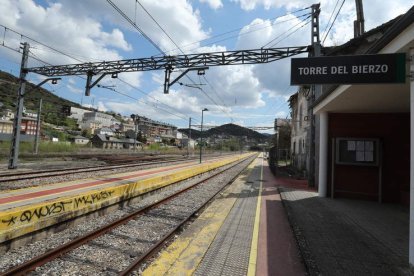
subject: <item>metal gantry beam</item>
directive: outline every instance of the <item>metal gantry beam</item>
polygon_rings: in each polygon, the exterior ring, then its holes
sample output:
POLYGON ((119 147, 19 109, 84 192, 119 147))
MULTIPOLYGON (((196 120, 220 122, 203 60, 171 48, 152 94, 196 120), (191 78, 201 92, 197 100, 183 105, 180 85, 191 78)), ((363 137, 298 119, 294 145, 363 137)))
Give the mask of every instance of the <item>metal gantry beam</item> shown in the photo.
MULTIPOLYGON (((274 126, 239 126, 241 127, 253 130, 263 130, 274 129, 274 126)), ((212 125, 203 125, 203 128, 205 129, 209 128, 208 129, 219 127, 220 126, 212 125)), ((190 127, 201 128, 201 125, 197 125, 192 124, 190 127)))
POLYGON ((166 56, 123 60, 113 61, 106 61, 90 63, 49 66, 25 68, 26 71, 46 76, 58 76, 81 75, 87 75, 92 73, 94 75, 128 72, 144 71, 159 70, 167 68, 193 68, 211 66, 253 64, 268 63, 299 54, 308 52, 308 46, 300 46, 298 47, 267 48, 248 50, 229 51, 193 54, 184 55, 166 56))

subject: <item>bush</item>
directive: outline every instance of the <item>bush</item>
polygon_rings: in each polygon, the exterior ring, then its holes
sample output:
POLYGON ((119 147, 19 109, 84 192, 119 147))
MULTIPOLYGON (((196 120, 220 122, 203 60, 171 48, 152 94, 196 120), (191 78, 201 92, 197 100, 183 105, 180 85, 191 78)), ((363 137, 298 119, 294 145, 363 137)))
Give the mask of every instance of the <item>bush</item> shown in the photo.
POLYGON ((42 153, 47 153, 66 152, 74 152, 78 150, 79 149, 79 145, 63 142, 41 142, 39 145, 39 152, 42 153))

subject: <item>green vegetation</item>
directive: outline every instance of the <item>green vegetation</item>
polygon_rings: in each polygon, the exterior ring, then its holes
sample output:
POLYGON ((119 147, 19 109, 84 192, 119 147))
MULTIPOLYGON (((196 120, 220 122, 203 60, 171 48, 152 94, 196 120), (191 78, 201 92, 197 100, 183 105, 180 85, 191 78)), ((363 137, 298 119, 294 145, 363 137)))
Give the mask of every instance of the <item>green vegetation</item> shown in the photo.
MULTIPOLYGON (((44 142, 40 142, 39 145, 39 152, 42 153, 55 153, 74 152, 79 151, 83 146, 78 145, 69 143, 67 142, 52 142, 46 141, 44 142)), ((19 152, 22 153, 33 153, 34 149, 34 143, 32 142, 21 142, 19 146, 19 152)), ((0 142, 0 152, 3 154, 8 154, 10 150, 10 142, 6 142, 2 141, 4 142, 0 142)))
POLYGON ((149 150, 159 151, 160 150, 166 147, 162 147, 159 143, 152 143, 154 144, 150 144, 148 147, 149 150))
POLYGON ((64 142, 41 142, 39 145, 39 152, 46 153, 65 152, 75 152, 81 150, 79 149, 86 146, 82 146, 70 143, 64 142))
MULTIPOLYGON (((203 137, 210 137, 214 135, 223 135, 239 137, 246 136, 252 139, 256 139, 259 142, 263 142, 268 140, 268 136, 244 127, 239 126, 234 124, 227 124, 220 126, 203 131, 203 137)), ((200 138, 200 131, 191 128, 191 138, 196 139, 200 138)), ((188 136, 189 134, 189 129, 177 129, 181 132, 184 133, 188 136)))
POLYGON ((59 130, 54 129, 51 127, 47 125, 42 125, 41 131, 43 135, 49 137, 53 137, 58 138, 60 142, 68 141, 70 136, 70 135, 66 133, 59 130))
MULTIPOLYGON (((29 82, 26 86, 26 90, 24 100, 24 105, 27 110, 37 111, 39 107, 39 102, 42 97, 43 100, 41 117, 44 122, 60 126, 68 126, 70 129, 73 128, 73 123, 67 120, 65 115, 62 112, 64 106, 69 106, 81 108, 79 104, 70 101, 55 95, 47 90, 40 87, 34 90, 35 85, 29 82)), ((16 106, 18 86, 18 78, 17 78, 0 70, 0 102, 3 104, 0 108, 0 112, 6 109, 15 110, 16 106)))

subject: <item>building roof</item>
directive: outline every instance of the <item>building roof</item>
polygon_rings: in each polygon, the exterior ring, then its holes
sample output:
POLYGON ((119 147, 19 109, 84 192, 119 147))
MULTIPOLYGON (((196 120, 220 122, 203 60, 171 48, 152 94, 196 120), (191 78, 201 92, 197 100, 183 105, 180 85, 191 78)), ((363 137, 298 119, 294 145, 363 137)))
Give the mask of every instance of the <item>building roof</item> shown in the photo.
POLYGON ((72 138, 74 139, 89 139, 80 135, 77 135, 72 138))
MULTIPOLYGON (((344 44, 339 46, 327 48, 324 49, 325 54, 330 56, 360 54, 373 54, 377 53, 394 39, 410 25, 414 22, 414 6, 406 13, 395 18, 365 33, 359 37, 351 39, 351 40, 344 44)), ((321 96, 317 98, 311 107, 315 107, 340 86, 338 85, 324 85, 324 90, 321 96)))
POLYGON ((102 141, 105 142, 123 143, 128 144, 138 144, 136 145, 142 144, 140 141, 128 138, 120 139, 113 137, 107 136, 103 134, 98 134, 93 137, 96 137, 102 141))
POLYGON ((380 39, 384 36, 384 34, 403 16, 401 15, 381 25, 362 34, 361 36, 354 38, 343 44, 338 46, 328 47, 323 48, 324 55, 327 56, 350 55, 357 54, 363 54, 380 39))
POLYGON ((115 142, 122 143, 122 141, 114 137, 109 136, 102 134, 97 134, 93 137, 96 137, 102 141, 109 142, 115 142))

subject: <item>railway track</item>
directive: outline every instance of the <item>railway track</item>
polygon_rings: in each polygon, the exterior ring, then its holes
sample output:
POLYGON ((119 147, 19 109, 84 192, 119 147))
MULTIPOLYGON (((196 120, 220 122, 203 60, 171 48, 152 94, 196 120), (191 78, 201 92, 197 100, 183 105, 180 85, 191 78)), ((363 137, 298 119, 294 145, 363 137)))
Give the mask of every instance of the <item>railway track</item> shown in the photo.
POLYGON ((92 172, 107 170, 128 168, 139 167, 157 164, 167 164, 185 161, 194 160, 197 158, 182 158, 166 159, 164 158, 163 160, 151 161, 130 164, 110 165, 103 165, 95 166, 81 167, 66 169, 58 169, 35 171, 28 172, 10 173, 2 174, 0 177, 0 183, 15 181, 27 180, 39 178, 60 176, 69 175, 77 173, 92 172))
POLYGON ((86 275, 95 274, 118 275, 127 275, 140 268, 144 262, 162 247, 170 237, 174 236, 176 232, 217 195, 226 185, 234 180, 253 159, 253 157, 221 169, 201 180, 198 178, 190 180, 190 185, 172 194, 147 206, 138 208, 132 206, 128 207, 134 211, 113 222, 60 246, 11 269, 0 274, 1 275, 23 275, 31 272, 35 275, 56 274, 67 274, 86 275))

